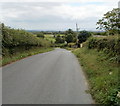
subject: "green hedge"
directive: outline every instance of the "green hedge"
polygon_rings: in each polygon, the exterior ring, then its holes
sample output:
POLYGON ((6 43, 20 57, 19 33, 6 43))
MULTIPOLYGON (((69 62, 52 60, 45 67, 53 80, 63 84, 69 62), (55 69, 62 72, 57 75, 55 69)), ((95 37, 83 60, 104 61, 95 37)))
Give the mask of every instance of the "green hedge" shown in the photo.
POLYGON ((35 46, 36 48, 36 46, 39 47, 47 47, 51 46, 51 43, 43 38, 40 38, 33 34, 24 30, 20 29, 15 29, 8 27, 4 26, 4 24, 1 25, 2 27, 1 26, 2 30, 2 35, 1 33, 2 41, 2 54, 3 56, 7 54, 6 53, 14 54, 15 50, 14 52, 14 48, 25 48, 25 50, 30 49, 30 48, 35 46))
POLYGON ((99 37, 101 38, 97 37, 99 38, 95 37, 91 37, 87 42, 87 45, 89 49, 97 49, 99 51, 103 51, 108 54, 110 55, 108 56, 113 56, 114 58, 112 59, 114 59, 118 62, 120 62, 120 37, 118 36, 112 36, 108 37, 99 37))

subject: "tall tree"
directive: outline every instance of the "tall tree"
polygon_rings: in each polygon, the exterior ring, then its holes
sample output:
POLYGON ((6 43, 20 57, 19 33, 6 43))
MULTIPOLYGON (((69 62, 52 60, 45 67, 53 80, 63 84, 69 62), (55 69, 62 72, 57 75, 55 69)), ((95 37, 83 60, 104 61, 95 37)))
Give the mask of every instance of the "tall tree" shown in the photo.
POLYGON ((85 42, 88 38, 89 37, 91 36, 91 33, 87 31, 83 30, 84 31, 80 31, 78 35, 78 42, 80 43, 85 42))
POLYGON ((65 39, 67 42, 68 43, 72 42, 76 42, 76 34, 72 29, 68 29, 65 33, 65 39))
POLYGON ((64 43, 65 42, 63 37, 59 35, 56 37, 56 42, 54 43, 64 43))
POLYGON ((102 29, 106 31, 107 32, 109 33, 107 34, 114 34, 119 33, 120 35, 120 17, 119 19, 120 12, 120 8, 115 8, 117 9, 112 9, 114 10, 107 12, 108 13, 104 14, 104 17, 97 22, 98 27, 96 28, 101 30, 102 30, 102 29))

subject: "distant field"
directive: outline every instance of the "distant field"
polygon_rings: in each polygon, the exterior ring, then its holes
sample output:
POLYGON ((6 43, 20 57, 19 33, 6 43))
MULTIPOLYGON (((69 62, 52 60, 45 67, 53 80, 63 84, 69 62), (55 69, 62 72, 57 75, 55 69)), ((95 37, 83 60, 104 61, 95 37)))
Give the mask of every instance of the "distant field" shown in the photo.
MULTIPOLYGON (((44 36, 46 37, 44 38, 52 42, 53 43, 56 41, 53 34, 45 34, 44 36)), ((63 34, 57 34, 56 36, 60 35, 61 36, 66 36, 63 34)))
POLYGON ((50 34, 45 34, 44 36, 46 37, 44 38, 54 43, 56 41, 54 37, 54 35, 50 34))
POLYGON ((65 36, 65 34, 57 34, 58 37, 58 35, 61 36, 65 36))

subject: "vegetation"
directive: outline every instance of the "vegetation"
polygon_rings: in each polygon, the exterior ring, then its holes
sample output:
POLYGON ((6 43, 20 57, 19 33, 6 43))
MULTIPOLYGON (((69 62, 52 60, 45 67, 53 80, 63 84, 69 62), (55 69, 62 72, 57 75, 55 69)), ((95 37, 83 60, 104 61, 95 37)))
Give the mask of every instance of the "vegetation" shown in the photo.
POLYGON ((54 44, 56 40, 54 36, 55 35, 48 34, 44 34, 44 39, 48 40, 49 41, 53 44, 54 44))
MULTIPOLYGON (((38 32, 40 31, 34 32, 31 33, 38 35, 37 36, 37 37, 41 37, 51 42, 52 44, 52 46, 59 47, 67 47, 65 46, 72 47, 76 47, 76 40, 77 42, 76 32, 75 32, 70 29, 68 29, 68 30, 64 32, 59 32, 61 31, 57 32, 44 32, 42 31, 38 32)), ((83 31, 79 32, 79 38, 78 36, 79 40, 79 43, 81 43, 87 40, 87 38, 91 36, 91 33, 86 31, 83 31)))
POLYGON ((85 47, 79 49, 73 50, 73 52, 78 58, 81 64, 89 82, 90 86, 90 93, 91 93, 93 98, 95 99, 96 103, 105 104, 109 105, 110 106, 118 106, 116 105, 120 104, 120 97, 118 95, 120 91, 119 81, 119 77, 118 75, 120 74, 119 71, 119 65, 115 63, 114 63, 110 60, 109 56, 102 51, 99 51, 99 52, 95 49, 89 49, 85 47))
POLYGON ((96 32, 91 32, 92 35, 99 35, 106 36, 106 32, 104 31, 105 32, 98 31, 94 31, 96 32))
MULTIPOLYGON (((29 32, 24 31, 26 30, 19 29, 15 29, 8 27, 3 24, 1 24, 2 31, 2 35, 1 33, 0 36, 2 39, 2 49, 3 63, 4 65, 4 61, 6 61, 6 58, 10 58, 9 59, 8 59, 10 63, 10 59, 11 59, 12 62, 12 57, 14 58, 15 55, 22 55, 22 54, 19 54, 23 52, 23 54, 24 56, 24 52, 23 51, 25 51, 25 56, 22 57, 24 57, 31 54, 28 53, 26 54, 27 51, 32 50, 33 50, 33 48, 49 48, 51 45, 51 43, 43 38, 39 37, 36 36, 38 35, 35 35, 29 32)), ((36 54, 36 52, 35 50, 33 53, 33 55, 35 51, 36 54)), ((5 64, 8 63, 6 62, 5 62, 5 64)), ((37 51, 39 50, 37 49, 36 49, 37 51)), ((44 49, 40 49, 42 50, 44 49)))
MULTIPOLYGON (((113 9, 113 10, 106 13, 102 19, 97 22, 98 27, 96 28, 105 30, 105 32, 102 32, 105 36, 107 32, 109 36, 110 35, 114 35, 115 36, 101 37, 91 37, 87 40, 85 36, 84 35, 82 36, 79 35, 79 42, 82 43, 83 43, 83 48, 72 50, 73 52, 78 58, 88 79, 90 86, 90 92, 97 103, 104 104, 106 104, 110 106, 118 106, 120 103, 120 78, 119 80, 120 71, 119 73, 120 67, 120 28, 119 30, 120 26, 119 24, 120 20, 119 17, 118 17, 120 9, 113 9)), ((97 33, 92 33, 93 35, 97 33)), ((96 35, 102 35, 100 34, 102 33, 98 34, 96 35)))
POLYGON ((15 47, 20 47, 18 48, 22 47, 21 48, 25 47, 26 50, 33 46, 44 47, 48 47, 50 46, 50 42, 47 41, 41 38, 36 37, 36 36, 31 33, 24 31, 25 30, 14 29, 4 26, 4 24, 2 24, 2 39, 3 37, 2 42, 2 46, 3 50, 2 52, 4 57, 6 54, 6 50, 9 49, 8 51, 10 54, 14 54, 14 51, 10 51, 15 47))
POLYGON ((111 36, 103 38, 98 37, 100 38, 95 37, 97 38, 93 37, 92 37, 87 41, 88 45, 87 45, 89 49, 97 49, 98 51, 102 51, 110 56, 108 57, 111 57, 111 61, 117 61, 115 62, 120 63, 120 37, 118 36, 116 36, 112 37, 114 36, 111 36))
POLYGON ((106 31, 107 33, 108 31, 108 35, 112 34, 110 35, 120 34, 120 28, 119 30, 120 26, 120 22, 119 24, 120 20, 120 19, 118 15, 120 14, 120 8, 115 8, 117 9, 112 9, 114 10, 107 12, 108 13, 104 14, 104 17, 97 22, 98 27, 96 28, 98 29, 102 29, 106 31))
POLYGON ((87 31, 80 31, 78 35, 78 42, 81 43, 85 42, 91 35, 91 33, 87 31))
POLYGON ((18 47, 19 51, 16 51, 16 53, 14 55, 5 56, 3 57, 3 60, 0 60, 0 63, 2 63, 2 64, 0 64, 0 66, 3 65, 3 66, 10 63, 24 58, 29 56, 32 56, 32 55, 38 54, 38 53, 44 53, 44 52, 47 52, 53 50, 54 48, 50 47, 49 48, 47 47, 46 49, 45 47, 40 48, 40 47, 34 47, 28 50, 23 50, 21 47, 20 49, 18 47), (1 61, 2 61, 2 62, 1 61))
POLYGON ((120 86, 119 79, 120 71, 119 73, 120 67, 119 69, 120 63, 120 36, 118 35, 114 36, 102 37, 90 37, 87 41, 83 43, 83 48, 73 50, 73 52, 78 58, 88 78, 90 86, 90 92, 97 103, 110 105, 111 106, 116 106, 120 104, 120 95, 119 97, 120 91, 120 86))
POLYGON ((45 38, 44 37, 44 33, 40 32, 41 33, 37 33, 37 37, 45 38))
POLYGON ((2 28, 2 34, 0 34, 0 36, 2 39, 3 37, 1 46, 2 44, 3 65, 10 63, 19 59, 39 53, 40 53, 52 50, 51 46, 59 47, 63 47, 67 49, 72 50, 75 55, 77 56, 80 61, 81 65, 82 65, 87 77, 90 84, 90 92, 97 103, 110 105, 111 106, 116 106, 120 104, 120 86, 119 77, 118 75, 120 74, 119 70, 120 62, 120 28, 120 20, 118 16, 120 9, 117 8, 104 14, 104 17, 97 22, 98 27, 96 28, 105 31, 100 32, 96 32, 80 31, 78 35, 78 43, 76 33, 71 29, 66 30, 68 31, 59 32, 61 31, 53 32, 42 32, 44 31, 38 32, 33 32, 31 33, 24 30, 16 29, 14 29, 4 26, 4 24, 1 24, 2 28), (76 45, 77 43, 81 44, 82 43, 83 44, 83 48, 76 49, 72 49, 77 46, 76 45), (91 37, 91 35, 106 35, 103 37, 91 37), (106 36, 107 33, 112 36, 106 36))
POLYGON ((65 33, 65 40, 67 43, 76 42, 76 33, 70 29, 68 29, 65 33))
POLYGON ((55 38, 56 40, 55 44, 56 43, 64 43, 65 41, 64 36, 62 36, 59 35, 55 38))

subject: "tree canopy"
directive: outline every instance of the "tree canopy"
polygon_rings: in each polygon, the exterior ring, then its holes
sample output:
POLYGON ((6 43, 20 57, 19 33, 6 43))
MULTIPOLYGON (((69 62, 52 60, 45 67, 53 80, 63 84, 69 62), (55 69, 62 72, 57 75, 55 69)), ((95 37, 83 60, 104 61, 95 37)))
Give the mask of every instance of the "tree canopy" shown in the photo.
POLYGON ((38 34, 37 32, 37 37, 44 38, 44 33, 40 32, 38 34))
POLYGON ((85 31, 80 31, 78 35, 78 42, 81 43, 86 41, 89 36, 90 38, 91 34, 91 33, 87 31, 83 30, 85 31))
POLYGON ((109 32, 109 34, 115 35, 113 34, 119 33, 120 35, 120 16, 119 18, 120 14, 120 8, 117 8, 113 9, 114 10, 108 12, 105 14, 104 14, 103 18, 98 21, 97 24, 98 25, 97 29, 103 30, 102 29, 108 32, 109 32))
POLYGON ((65 41, 63 37, 59 35, 56 37, 56 42, 54 43, 64 43, 65 41))
POLYGON ((76 42, 76 34, 72 29, 68 29, 65 33, 65 40, 68 42, 66 43, 76 42))

